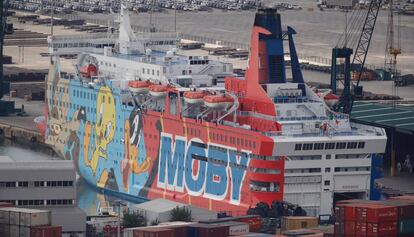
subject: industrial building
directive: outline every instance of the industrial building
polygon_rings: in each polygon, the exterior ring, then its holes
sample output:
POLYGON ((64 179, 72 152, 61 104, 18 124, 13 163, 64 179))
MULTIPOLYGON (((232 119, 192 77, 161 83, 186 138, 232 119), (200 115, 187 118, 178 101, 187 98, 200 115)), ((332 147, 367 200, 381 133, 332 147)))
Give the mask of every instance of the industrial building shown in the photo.
POLYGON ((206 209, 196 207, 191 205, 185 204, 180 203, 169 200, 163 199, 157 199, 149 201, 139 204, 133 206, 133 210, 142 213, 144 217, 146 217, 148 225, 152 222, 157 221, 161 223, 170 221, 170 211, 177 207, 184 207, 188 208, 191 212, 193 221, 201 221, 206 220, 217 219, 217 213, 206 209))
POLYGON ((327 7, 328 8, 338 8, 336 7, 343 9, 351 9, 359 2, 356 0, 326 0, 325 3, 325 4, 327 7))
POLYGON ((21 161, 17 161, 7 156, 0 156, 0 202, 5 202, 10 203, 17 207, 28 207, 38 209, 45 209, 51 211, 51 224, 55 226, 62 226, 62 236, 75 236, 80 237, 85 236, 86 228, 86 214, 76 206, 76 173, 74 165, 72 161, 53 160, 21 161))

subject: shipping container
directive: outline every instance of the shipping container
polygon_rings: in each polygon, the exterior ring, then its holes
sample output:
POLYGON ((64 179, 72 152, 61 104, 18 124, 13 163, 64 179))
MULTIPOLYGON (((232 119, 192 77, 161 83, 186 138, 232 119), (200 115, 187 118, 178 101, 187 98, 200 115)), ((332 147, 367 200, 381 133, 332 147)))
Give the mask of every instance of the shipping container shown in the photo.
POLYGON ((356 224, 356 230, 355 232, 356 236, 366 236, 367 232, 367 224, 368 223, 364 222, 357 221, 356 224))
POLYGON ((401 200, 388 200, 381 203, 384 205, 390 206, 394 206, 397 207, 398 211, 398 218, 399 220, 408 219, 414 219, 414 202, 401 200))
POLYGON ((398 224, 398 230, 399 234, 412 234, 413 237, 414 235, 414 219, 410 219, 412 220, 400 220, 398 224))
POLYGON ((357 221, 369 222, 376 223, 386 221, 396 221, 397 219, 398 214, 398 210, 396 207, 381 205, 379 204, 375 205, 371 204, 367 204, 365 205, 359 205, 356 207, 356 211, 357 221))
POLYGON ((160 228, 146 228, 148 229, 134 230, 133 235, 133 237, 176 237, 174 236, 174 232, 172 229, 160 228))
POLYGON ((345 235, 355 235, 356 231, 356 222, 352 221, 346 221, 344 225, 345 225, 344 229, 345 235))
POLYGON ((343 221, 356 221, 356 206, 359 204, 338 204, 335 208, 335 215, 336 221, 342 222, 343 221))
POLYGON ((187 232, 187 236, 190 237, 228 237, 229 230, 229 226, 220 225, 220 223, 216 223, 218 224, 196 224, 188 226, 187 232))
POLYGON ((229 228, 228 236, 235 236, 249 233, 249 226, 247 223, 237 222, 225 222, 220 224, 230 227, 229 228))
POLYGON ((389 222, 369 223, 367 223, 367 237, 375 237, 379 236, 390 237, 397 236, 398 231, 397 228, 397 223, 396 221, 393 221, 389 222))
POLYGON ((0 236, 5 237, 9 237, 10 235, 10 225, 6 224, 0 224, 0 236))
POLYGON ((4 202, 0 202, 0 208, 9 207, 13 207, 13 204, 12 203, 4 202))
POLYGON ((9 222, 11 225, 32 226, 50 225, 51 223, 51 212, 46 210, 39 210, 33 209, 19 208, 11 207, 9 208, 2 208, 1 207, 0 212, 8 211, 9 213, 9 222))
POLYGON ((282 231, 291 230, 308 228, 312 228, 318 226, 318 218, 316 217, 305 217, 288 216, 282 218, 282 222, 281 227, 282 231))
POLYGON ((0 224, 10 224, 10 213, 9 211, 0 209, 0 224))
POLYGON ((31 230, 31 237, 61 237, 62 235, 62 227, 60 226, 40 226, 36 227, 32 227, 31 230))
POLYGON ((51 225, 51 215, 50 211, 42 210, 26 210, 28 211, 24 211, 20 212, 20 225, 23 226, 27 226, 31 227, 32 226, 36 226, 51 225))
POLYGON ((336 234, 340 234, 344 235, 345 233, 345 223, 343 222, 335 222, 334 227, 334 233, 336 234))

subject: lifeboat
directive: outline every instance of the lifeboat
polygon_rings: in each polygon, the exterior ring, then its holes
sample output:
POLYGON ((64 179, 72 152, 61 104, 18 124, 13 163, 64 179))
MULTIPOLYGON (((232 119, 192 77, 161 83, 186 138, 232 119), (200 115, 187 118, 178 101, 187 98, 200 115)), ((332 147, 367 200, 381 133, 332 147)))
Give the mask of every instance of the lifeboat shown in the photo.
POLYGON ((81 76, 86 78, 90 78, 94 76, 97 76, 98 72, 98 71, 97 67, 93 64, 89 64, 80 68, 79 73, 80 71, 81 76))
POLYGON ((198 104, 203 103, 203 99, 206 95, 207 94, 203 91, 187 91, 183 93, 184 99, 184 101, 190 104, 198 104))
POLYGON ((234 99, 230 96, 228 95, 222 94, 220 95, 210 95, 204 96, 204 102, 206 106, 211 108, 218 109, 224 109, 233 104, 234 103, 234 99))
POLYGON ((139 94, 147 93, 148 91, 149 86, 153 85, 148 81, 143 81, 139 80, 137 81, 132 81, 128 82, 128 86, 131 92, 139 94))
POLYGON ((325 95, 323 98, 326 104, 331 107, 335 105, 339 102, 339 97, 336 95, 332 93, 328 93, 330 94, 325 95))
POLYGON ((165 97, 167 95, 168 87, 169 86, 163 85, 150 85, 149 88, 149 92, 151 96, 156 97, 165 97))

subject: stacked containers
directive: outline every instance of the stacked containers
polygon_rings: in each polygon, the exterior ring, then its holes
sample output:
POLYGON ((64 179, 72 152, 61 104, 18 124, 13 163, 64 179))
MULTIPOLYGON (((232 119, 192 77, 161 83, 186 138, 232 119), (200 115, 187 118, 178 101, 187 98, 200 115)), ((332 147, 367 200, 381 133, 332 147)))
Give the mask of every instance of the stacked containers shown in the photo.
POLYGON ((389 200, 385 202, 382 203, 385 205, 391 205, 397 207, 398 211, 398 236, 414 236, 414 201, 407 200, 401 199, 392 199, 394 200, 389 200))
POLYGON ((335 228, 335 236, 365 236, 370 237, 383 236, 390 237, 399 236, 403 237, 414 236, 414 197, 410 196, 407 196, 385 201, 369 201, 359 200, 342 201, 338 204, 335 210, 336 221, 335 228), (352 234, 353 223, 348 224, 346 223, 355 221, 355 233, 352 234))
POLYGON ((0 236, 5 237, 30 237, 31 233, 31 228, 38 226, 47 226, 51 224, 51 215, 50 211, 42 210, 29 209, 19 208, 0 208, 0 236))

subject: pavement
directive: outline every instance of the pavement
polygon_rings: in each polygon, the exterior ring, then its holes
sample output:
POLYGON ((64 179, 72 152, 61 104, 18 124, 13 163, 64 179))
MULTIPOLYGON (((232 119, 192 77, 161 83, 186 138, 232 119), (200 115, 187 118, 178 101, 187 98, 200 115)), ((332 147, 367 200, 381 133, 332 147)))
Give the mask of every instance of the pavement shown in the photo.
MULTIPOLYGON (((352 13, 347 13, 339 11, 320 11, 317 7, 317 1, 301 0, 285 0, 285 2, 302 5, 303 10, 299 11, 289 10, 281 11, 282 23, 285 26, 289 25, 294 28, 297 32, 295 39, 298 53, 310 56, 315 56, 327 58, 331 58, 331 49, 336 46, 340 35, 344 32, 346 19, 352 18, 352 13)), ((255 11, 229 11, 215 10, 211 12, 177 12, 177 31, 181 33, 204 37, 221 41, 229 41, 248 45, 250 40, 250 33, 254 20, 255 11)), ((405 73, 414 73, 413 63, 414 57, 414 16, 400 15, 396 15, 394 21, 399 23, 399 27, 395 27, 396 36, 399 28, 401 40, 402 55, 398 55, 398 67, 405 73)), ((386 44, 387 27, 388 21, 388 11, 381 10, 378 17, 369 51, 369 55, 366 63, 378 66, 383 66, 386 44)), ((169 31, 173 31, 174 27, 174 11, 170 10, 165 13, 153 13, 152 18, 152 24, 159 29, 169 31)), ((88 19, 92 21, 97 20, 104 23, 112 20, 116 17, 108 14, 98 14, 78 13, 72 17, 88 19)), ((149 13, 132 14, 131 21, 133 25, 145 27, 149 27, 149 13)), ((359 35, 360 30, 349 32, 349 38, 359 35)))
POLYGON ((404 173, 400 173, 393 177, 389 176, 379 179, 376 181, 382 185, 382 189, 387 193, 392 194, 414 194, 414 181, 413 183, 414 174, 404 173))

